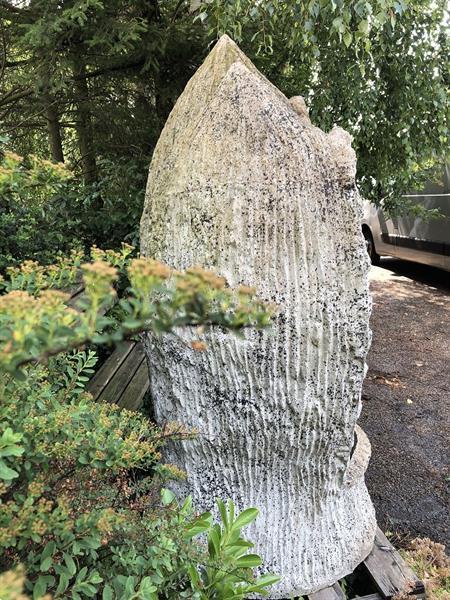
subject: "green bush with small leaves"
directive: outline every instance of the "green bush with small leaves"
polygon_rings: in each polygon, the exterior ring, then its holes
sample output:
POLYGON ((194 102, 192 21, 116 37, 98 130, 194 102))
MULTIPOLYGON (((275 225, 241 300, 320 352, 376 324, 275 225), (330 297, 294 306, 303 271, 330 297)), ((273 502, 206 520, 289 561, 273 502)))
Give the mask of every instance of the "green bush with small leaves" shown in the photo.
POLYGON ((71 250, 87 250, 94 244, 119 248, 122 240, 138 243, 138 225, 143 202, 146 166, 139 163, 119 160, 114 163, 105 159, 101 163, 103 176, 100 181, 87 185, 63 163, 56 163, 33 155, 21 156, 4 148, 3 140, 0 135, 0 273, 5 272, 7 267, 20 265, 23 261, 30 260, 51 264, 57 259, 64 260, 71 250))
POLYGON ((254 298, 255 290, 244 286, 235 291, 227 287, 224 279, 196 266, 182 273, 173 271, 163 264, 152 259, 131 257, 133 247, 123 244, 121 251, 105 251, 95 248, 92 252, 93 261, 80 264, 80 257, 76 252, 69 261, 44 267, 28 261, 20 266, 7 268, 9 279, 1 283, 7 293, 0 297, 0 368, 16 373, 21 366, 91 342, 98 344, 116 342, 142 331, 151 331, 157 334, 170 332, 173 328, 183 326, 219 326, 236 332, 246 327, 260 328, 269 324, 272 308, 254 298), (85 292, 75 308, 67 305, 71 295, 50 287, 56 281, 69 284, 76 280, 79 268, 85 292), (118 319, 104 314, 117 301, 117 293, 114 285, 120 278, 120 268, 126 273, 125 294, 118 301, 118 319))
MULTIPOLYGON (((98 597, 104 600, 156 599, 238 600, 253 592, 263 593, 278 578, 268 575, 256 579, 252 571, 262 560, 251 552, 252 544, 241 537, 241 529, 258 516, 255 508, 235 516, 233 503, 217 503, 221 521, 216 523, 210 513, 197 515, 189 497, 181 505, 164 486, 168 480, 185 476, 176 466, 161 462, 160 450, 167 439, 190 439, 195 433, 174 422, 158 428, 144 413, 118 409, 115 405, 95 402, 85 388, 98 363, 94 344, 111 343, 145 330, 157 335, 183 325, 196 325, 203 329, 216 325, 237 333, 246 327, 267 327, 273 309, 257 299, 252 288, 230 289, 222 278, 196 267, 181 274, 154 260, 134 257, 132 248, 124 245, 120 251, 105 251, 94 248, 88 262, 78 252, 54 265, 42 266, 30 261, 8 269, 0 299, 0 514, 0 584, 1 598, 45 597, 82 599, 98 597), (68 307, 69 294, 55 288, 84 285, 85 294, 75 307, 68 307)), ((201 340, 192 348, 203 349, 201 340)))
POLYGON ((67 253, 73 248, 79 248, 83 246, 80 215, 80 204, 75 198, 76 180, 72 173, 61 163, 55 164, 47 160, 33 156, 24 157, 2 149, 0 140, 0 274, 9 266, 19 264, 24 260, 35 259, 49 263, 54 260, 58 252, 67 253))

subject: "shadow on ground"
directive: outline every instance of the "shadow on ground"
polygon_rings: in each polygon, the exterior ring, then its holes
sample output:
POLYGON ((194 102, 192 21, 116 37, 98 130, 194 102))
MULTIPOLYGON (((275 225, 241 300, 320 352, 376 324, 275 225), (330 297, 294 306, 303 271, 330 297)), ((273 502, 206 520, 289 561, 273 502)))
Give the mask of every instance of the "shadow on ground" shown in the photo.
POLYGON ((444 270, 408 261, 387 257, 383 257, 380 262, 380 266, 385 274, 384 277, 394 279, 398 277, 404 277, 409 279, 418 283, 422 283, 435 288, 450 292, 450 273, 444 270))
POLYGON ((372 441, 372 457, 367 476, 368 487, 375 505, 380 526, 402 537, 427 536, 450 547, 449 491, 450 425, 449 401, 450 397, 450 274, 440 270, 391 259, 384 259, 379 267, 372 267, 370 278, 374 304, 371 322, 373 333, 372 347, 368 357, 369 370, 363 389, 363 407, 360 422, 372 441))

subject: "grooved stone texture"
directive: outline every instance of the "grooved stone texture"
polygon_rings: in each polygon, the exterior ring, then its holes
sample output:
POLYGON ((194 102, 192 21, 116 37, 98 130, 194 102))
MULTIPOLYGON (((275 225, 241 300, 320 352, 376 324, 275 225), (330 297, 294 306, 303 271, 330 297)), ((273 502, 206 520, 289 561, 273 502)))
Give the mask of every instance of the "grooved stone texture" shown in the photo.
POLYGON ((225 276, 230 285, 248 284, 256 287, 260 296, 281 306, 272 331, 248 332, 243 340, 216 330, 207 334, 208 351, 198 354, 188 344, 197 336, 194 330, 145 342, 151 369, 151 389, 157 421, 179 421, 199 431, 196 441, 175 442, 166 449, 165 459, 187 471, 187 481, 173 487, 180 496, 190 493, 199 509, 213 509, 216 497, 232 498, 239 508, 258 507, 260 517, 245 532, 264 559, 264 570, 283 576, 269 596, 275 599, 317 591, 349 573, 370 553, 375 533, 375 514, 363 480, 371 447, 363 431, 355 428, 360 409, 360 396, 370 338, 368 322, 370 310, 367 276, 369 266, 360 227, 361 203, 355 184, 355 156, 348 133, 337 127, 328 134, 311 125, 303 98, 288 99, 265 78, 231 40, 224 35, 186 87, 163 129, 151 164, 141 228, 142 252, 180 269, 199 264, 225 276))

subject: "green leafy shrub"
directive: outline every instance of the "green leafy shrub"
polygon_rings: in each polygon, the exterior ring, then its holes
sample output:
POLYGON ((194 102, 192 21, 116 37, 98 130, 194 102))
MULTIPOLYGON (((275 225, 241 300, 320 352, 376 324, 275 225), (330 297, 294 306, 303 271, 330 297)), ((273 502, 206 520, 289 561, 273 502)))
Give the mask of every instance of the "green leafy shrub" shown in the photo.
POLYGON ((173 273, 164 265, 150 259, 132 258, 132 249, 125 245, 120 252, 93 249, 93 262, 81 264, 81 256, 46 267, 31 263, 9 269, 0 298, 0 419, 3 429, 0 438, 0 568, 4 572, 0 584, 4 598, 22 599, 22 582, 26 594, 38 599, 48 594, 55 598, 156 599, 240 600, 253 591, 262 592, 277 579, 271 575, 255 579, 252 569, 262 563, 259 557, 248 552, 253 545, 241 537, 241 530, 258 515, 254 508, 235 516, 233 504, 217 503, 222 522, 215 523, 210 513, 197 516, 189 498, 180 506, 170 491, 160 491, 167 479, 184 476, 177 468, 160 462, 160 449, 167 439, 191 438, 194 433, 173 422, 160 429, 143 414, 122 410, 114 405, 96 403, 84 389, 98 358, 87 342, 113 341, 142 330, 158 333, 183 324, 218 325, 236 332, 247 326, 263 327, 269 323, 271 309, 254 297, 254 291, 246 288, 234 291, 226 287, 225 281, 212 273, 195 268, 183 273, 173 273), (76 310, 67 306, 68 295, 50 286, 73 283, 81 268, 86 294, 76 310), (119 301, 119 318, 103 314, 115 298, 114 282, 125 272, 125 294, 119 301))
POLYGON ((254 581, 248 579, 248 570, 261 565, 262 561, 258 555, 247 553, 254 545, 241 537, 241 529, 256 519, 258 515, 258 510, 254 508, 248 508, 240 514, 235 516, 235 506, 230 500, 227 506, 219 498, 217 502, 222 524, 213 524, 211 514, 207 513, 200 516, 189 528, 189 534, 207 533, 209 563, 198 572, 194 565, 189 565, 188 569, 192 586, 202 600, 207 600, 212 597, 227 599, 240 599, 251 593, 257 593, 265 595, 265 588, 279 581, 280 577, 268 574, 254 581))
POLYGON ((95 244, 104 247, 119 248, 122 240, 137 246, 139 241, 139 223, 143 208, 145 188, 150 157, 126 159, 117 157, 113 160, 105 158, 99 160, 98 165, 101 176, 96 184, 86 185, 80 185, 77 191, 78 202, 84 212, 82 219, 84 224, 85 236, 90 245, 95 244), (91 210, 94 205, 96 210, 91 210))
POLYGON ((96 183, 86 185, 62 163, 56 163, 34 156, 23 157, 1 148, 0 143, 0 272, 4 272, 8 266, 20 265, 25 259, 50 264, 58 258, 62 261, 73 249, 85 251, 94 244, 119 248, 122 240, 138 243, 138 225, 143 203, 145 181, 142 174, 146 172, 144 164, 118 160, 114 163, 107 160, 100 161, 103 177, 96 183))
POLYGON ((51 262, 58 252, 67 253, 72 248, 81 246, 79 207, 72 204, 75 179, 68 169, 61 164, 54 164, 49 161, 32 156, 24 158, 6 150, 0 160, 0 273, 8 266, 17 264, 26 259, 38 259, 44 262, 51 262))
POLYGON ((157 468, 158 451, 166 435, 172 435, 171 430, 160 431, 141 414, 118 410, 115 406, 95 403, 82 389, 86 371, 93 362, 92 354, 82 352, 57 361, 53 359, 48 366, 28 367, 26 380, 21 381, 7 376, 3 384, 1 418, 5 429, 0 441, 2 492, 2 509, 0 513, 0 543, 7 566, 26 565, 27 587, 38 598, 50 588, 56 596, 70 589, 70 596, 92 597, 104 579, 112 556, 121 551, 123 537, 127 537, 138 525, 141 536, 146 529, 140 521, 140 511, 133 510, 133 500, 144 507, 149 503, 143 491, 138 497, 127 473, 149 473, 153 468, 162 473, 163 467, 157 468), (73 370, 74 358, 80 366, 73 370), (110 557, 103 563, 105 551, 110 557))

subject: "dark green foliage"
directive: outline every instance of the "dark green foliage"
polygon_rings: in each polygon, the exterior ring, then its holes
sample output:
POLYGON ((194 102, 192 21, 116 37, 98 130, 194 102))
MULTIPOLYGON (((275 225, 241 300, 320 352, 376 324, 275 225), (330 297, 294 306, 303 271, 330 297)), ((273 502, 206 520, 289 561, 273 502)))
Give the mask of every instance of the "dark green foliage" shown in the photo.
POLYGON ((79 231, 81 242, 114 245, 124 238, 135 241, 147 169, 159 133, 176 99, 219 35, 226 32, 236 39, 261 70, 289 96, 302 94, 310 107, 313 122, 327 130, 337 123, 352 132, 358 157, 358 178, 364 196, 395 210, 406 206, 400 195, 420 185, 446 158, 448 139, 448 49, 444 1, 418 0, 351 0, 264 0, 256 4, 248 0, 191 2, 195 9, 190 13, 188 0, 158 0, 144 3, 136 0, 34 0, 30 3, 2 1, 0 7, 3 24, 4 63, 0 112, 4 132, 10 136, 9 147, 23 156, 32 153, 67 162, 77 176, 81 174, 88 186, 77 183, 53 217, 35 226, 58 231, 57 237, 70 237, 66 230, 79 231))
POLYGON ((0 161, 0 273, 8 266, 16 264, 25 259, 37 259, 43 262, 51 262, 58 252, 68 252, 70 248, 79 246, 83 237, 81 230, 81 213, 79 203, 80 199, 76 191, 79 187, 70 172, 61 166, 52 164, 48 161, 31 156, 25 159, 13 153, 5 152, 0 161))
POLYGON ((42 263, 51 263, 57 255, 66 255, 73 249, 87 250, 92 245, 119 247, 122 241, 138 243, 138 228, 143 199, 146 167, 139 161, 119 159, 114 163, 108 159, 99 162, 103 175, 100 181, 86 184, 60 164, 54 164, 49 161, 32 156, 24 158, 7 151, 0 160, 0 274, 7 266, 18 264, 24 260, 36 260, 42 263))
POLYGON ((102 247, 110 247, 119 248, 122 241, 138 246, 139 238, 139 224, 142 211, 148 167, 147 161, 140 159, 118 158, 114 160, 106 158, 98 161, 102 176, 98 182, 88 186, 80 184, 81 192, 75 200, 82 201, 86 208, 80 211, 80 216, 83 220, 82 228, 88 246, 96 244, 102 247), (93 210, 98 197, 102 199, 101 208, 93 210))
MULTIPOLYGON (((202 600, 239 600, 252 590, 262 592, 279 578, 268 575, 256 581, 251 570, 262 562, 258 556, 248 553, 253 545, 240 537, 241 529, 258 515, 257 509, 248 509, 235 518, 232 502, 222 515, 223 530, 208 513, 196 518, 190 499, 179 505, 169 491, 164 490, 161 501, 159 490, 163 479, 181 475, 174 467, 158 463, 160 447, 167 438, 190 437, 180 426, 168 426, 163 430, 156 428, 143 415, 119 409, 112 405, 95 403, 83 389, 96 361, 94 352, 77 352, 52 359, 47 367, 30 367, 23 382, 4 377, 1 383, 2 403, 0 414, 3 432, 0 439, 0 571, 23 568, 25 590, 35 599, 50 593, 55 597, 77 599, 97 597, 127 600, 133 598, 151 600, 188 598, 202 600), (214 549, 205 547, 197 537, 204 532, 217 543, 214 549)), ((3 597, 7 598, 12 586, 6 586, 3 597)), ((10 596, 15 600, 23 596, 10 596)))

